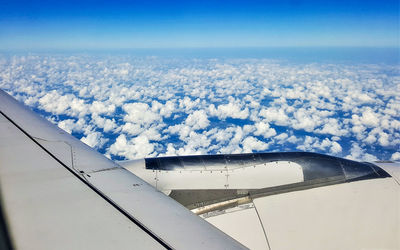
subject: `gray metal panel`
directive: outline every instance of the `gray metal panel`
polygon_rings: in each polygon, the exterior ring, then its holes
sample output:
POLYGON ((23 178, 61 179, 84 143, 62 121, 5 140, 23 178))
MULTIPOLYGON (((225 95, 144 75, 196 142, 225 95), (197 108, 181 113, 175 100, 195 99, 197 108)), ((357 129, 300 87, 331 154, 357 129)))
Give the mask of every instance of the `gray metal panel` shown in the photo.
POLYGON ((400 186, 400 162, 375 162, 373 163, 377 165, 381 168, 388 172, 397 182, 400 186))
POLYGON ((400 249, 400 189, 393 178, 379 178, 327 186, 299 191, 257 198, 253 201, 266 231, 271 249, 383 249, 400 249))
MULTIPOLYGON (((224 233, 190 212, 181 205, 158 191, 136 176, 103 156, 78 140, 37 115, 16 101, 4 92, 0 91, 0 110, 45 150, 66 167, 78 176, 96 192, 128 217, 156 237, 169 246, 180 249, 194 249, 199 248, 203 249, 240 248, 245 248, 224 233), (61 145, 54 146, 57 142, 61 145), (66 159, 71 156, 70 160, 66 159)), ((51 177, 47 176, 44 180, 51 177)))
POLYGON ((62 166, 19 130, 10 122, 0 119, 0 182, 3 205, 14 247, 20 249, 125 249, 134 245, 136 249, 163 248, 160 244, 111 205, 95 193, 87 186, 62 166))

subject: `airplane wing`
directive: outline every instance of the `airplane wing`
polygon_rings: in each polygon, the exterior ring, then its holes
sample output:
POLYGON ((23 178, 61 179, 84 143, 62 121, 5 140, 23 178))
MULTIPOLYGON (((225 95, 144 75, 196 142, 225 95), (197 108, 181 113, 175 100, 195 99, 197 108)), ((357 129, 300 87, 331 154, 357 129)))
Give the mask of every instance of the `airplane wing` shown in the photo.
POLYGON ((251 249, 400 249, 400 164, 391 161, 368 163, 349 160, 320 154, 303 152, 275 152, 271 153, 261 153, 217 155, 180 156, 151 158, 120 162, 120 164, 203 218, 251 249))
POLYGON ((29 249, 198 249, 244 249, 245 247, 218 229, 196 215, 174 200, 166 196, 138 177, 92 149, 64 131, 39 116, 4 92, 0 90, 0 178, 1 208, 0 239, 4 248, 29 249))

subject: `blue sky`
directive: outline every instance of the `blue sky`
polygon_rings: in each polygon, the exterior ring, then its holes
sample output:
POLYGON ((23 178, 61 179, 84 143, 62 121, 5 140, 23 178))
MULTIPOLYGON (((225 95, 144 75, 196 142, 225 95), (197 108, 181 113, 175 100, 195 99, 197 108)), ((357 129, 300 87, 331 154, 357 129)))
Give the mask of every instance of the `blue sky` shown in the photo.
POLYGON ((0 46, 2 50, 22 49, 26 50, 45 49, 102 49, 147 48, 216 47, 323 46, 399 47, 399 4, 397 0, 376 1, 244 1, 97 1, 7 1, 0 0, 0 46))

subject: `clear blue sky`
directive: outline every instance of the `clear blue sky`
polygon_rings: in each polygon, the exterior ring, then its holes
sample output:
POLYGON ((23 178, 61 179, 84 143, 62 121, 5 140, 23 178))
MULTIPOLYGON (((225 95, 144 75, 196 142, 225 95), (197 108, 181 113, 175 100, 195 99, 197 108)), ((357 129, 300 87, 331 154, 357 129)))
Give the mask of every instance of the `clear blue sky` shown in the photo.
POLYGON ((319 46, 360 46, 383 47, 399 47, 399 0, 361 1, 304 1, 298 0, 254 1, 250 0, 242 1, 231 0, 227 1, 214 0, 210 1, 118 1, 83 1, 71 0, 67 1, 53 0, 30 1, 10 0, 6 1, 0 0, 0 50, 19 49, 102 49, 144 48, 217 47, 319 46))

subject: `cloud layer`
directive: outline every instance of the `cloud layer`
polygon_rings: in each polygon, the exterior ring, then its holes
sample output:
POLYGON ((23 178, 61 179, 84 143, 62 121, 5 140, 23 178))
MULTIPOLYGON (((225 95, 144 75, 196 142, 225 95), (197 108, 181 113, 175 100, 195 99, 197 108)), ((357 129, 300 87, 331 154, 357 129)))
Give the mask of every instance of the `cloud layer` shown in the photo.
POLYGON ((83 55, 28 55, 10 56, 2 55, 0 59, 0 87, 41 113, 60 127, 113 159, 131 159, 149 156, 218 153, 233 153, 267 151, 313 151, 362 160, 389 159, 400 160, 400 76, 399 65, 371 64, 291 63, 260 59, 215 59, 150 57, 83 55))

